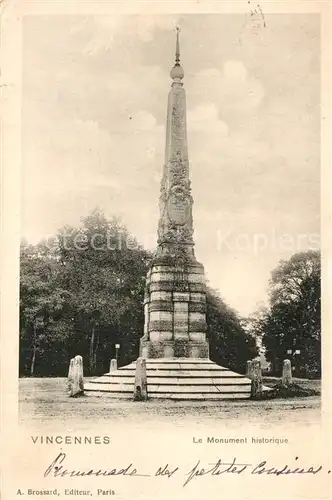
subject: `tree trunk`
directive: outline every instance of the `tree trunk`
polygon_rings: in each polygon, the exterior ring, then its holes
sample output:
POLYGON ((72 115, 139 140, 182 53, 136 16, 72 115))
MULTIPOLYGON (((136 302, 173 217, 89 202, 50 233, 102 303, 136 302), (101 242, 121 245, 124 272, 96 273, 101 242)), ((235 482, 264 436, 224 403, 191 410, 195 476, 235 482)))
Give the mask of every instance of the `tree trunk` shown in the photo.
POLYGON ((33 326, 33 352, 31 362, 30 371, 30 375, 33 376, 34 376, 35 365, 36 355, 36 346, 37 334, 36 321, 34 321, 33 326))
POLYGON ((95 335, 95 343, 94 347, 93 358, 94 369, 96 372, 97 366, 97 353, 99 345, 99 331, 98 329, 95 335))
POLYGON ((90 341, 89 356, 89 368, 91 373, 93 373, 95 369, 94 356, 94 351, 95 333, 95 327, 93 326, 92 328, 90 341))

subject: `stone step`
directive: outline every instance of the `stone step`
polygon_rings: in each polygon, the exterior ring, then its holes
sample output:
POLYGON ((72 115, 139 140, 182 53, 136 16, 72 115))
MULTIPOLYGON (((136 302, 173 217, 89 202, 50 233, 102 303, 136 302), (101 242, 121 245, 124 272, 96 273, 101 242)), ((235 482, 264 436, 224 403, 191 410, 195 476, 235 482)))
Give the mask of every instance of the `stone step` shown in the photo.
MULTIPOLYGON (((187 401, 194 400, 209 401, 213 400, 217 401, 224 400, 229 400, 250 399, 250 391, 245 392, 215 393, 208 393, 210 394, 202 393, 189 393, 191 392, 183 393, 169 393, 165 392, 153 393, 154 394, 149 393, 149 398, 153 399, 170 400, 178 400, 187 401)), ((126 400, 128 401, 133 400, 133 391, 124 392, 120 392, 110 391, 106 389, 101 388, 97 390, 90 391, 87 393, 95 396, 111 398, 117 400, 126 400)))
MULTIPOLYGON (((201 359, 161 359, 146 359, 146 367, 149 399, 207 400, 228 399, 242 399, 250 397, 251 387, 251 381, 244 376, 216 364, 209 360, 201 359)), ((128 399, 132 400, 133 396, 135 381, 136 361, 129 365, 108 373, 85 384, 85 392, 97 395, 105 395, 120 399, 128 399)))
MULTIPOLYGON (((146 368, 147 372, 154 373, 172 372, 179 371, 182 373, 187 373, 191 375, 193 371, 193 373, 212 373, 221 375, 225 374, 230 373, 234 374, 238 376, 243 376, 228 369, 224 368, 209 366, 201 366, 194 365, 190 366, 172 365, 171 366, 167 365, 157 365, 153 366, 147 365, 146 368)), ((136 365, 129 368, 123 367, 118 369, 117 373, 121 374, 130 373, 134 373, 136 369, 136 365)), ((109 374, 116 373, 112 371, 107 373, 109 374)))
MULTIPOLYGON (((165 361, 165 358, 152 358, 146 360, 147 365, 148 364, 156 364, 160 363, 173 364, 179 364, 177 363, 186 364, 206 364, 215 365, 215 363, 209 359, 197 358, 178 358, 174 359, 170 358, 165 361)), ((129 366, 131 365, 126 365, 129 366)))
POLYGON ((200 393, 196 394, 187 392, 189 393, 158 393, 148 396, 158 399, 184 400, 200 400, 204 401, 209 400, 215 400, 236 399, 250 399, 250 392, 236 393, 218 393, 202 394, 200 393))
MULTIPOLYGON (((199 393, 203 394, 218 393, 245 392, 250 391, 250 386, 246 385, 237 385, 230 386, 216 385, 212 384, 203 386, 201 385, 176 385, 164 384, 166 385, 148 384, 148 394, 151 395, 157 393, 199 393)), ((92 385, 90 384, 86 390, 110 390, 113 392, 126 392, 133 393, 134 386, 130 384, 125 385, 121 384, 112 384, 108 387, 103 384, 96 383, 92 385)))
MULTIPOLYGON (((152 376, 147 378, 149 385, 153 384, 160 385, 164 384, 173 385, 202 385, 202 386, 211 384, 234 385, 250 385, 250 380, 243 377, 234 378, 236 377, 218 377, 205 376, 203 377, 199 376, 192 377, 162 376, 152 376)), ((134 377, 126 376, 111 376, 105 375, 89 383, 116 384, 133 384, 135 379, 134 377)))
MULTIPOLYGON (((152 358, 146 360, 146 364, 151 366, 156 365, 168 365, 166 366, 175 365, 182 365, 180 366, 189 365, 201 365, 208 366, 217 367, 221 369, 228 369, 214 363, 210 360, 199 358, 175 358, 177 359, 171 358, 166 359, 164 358, 152 358)), ((122 368, 128 368, 132 366, 132 362, 131 364, 130 364, 122 368)))
MULTIPOLYGON (((203 364, 195 363, 153 363, 146 363, 147 370, 168 370, 172 369, 189 370, 199 370, 226 371, 230 371, 226 368, 220 367, 219 365, 207 364, 208 363, 203 364)), ((130 371, 135 370, 136 365, 131 364, 127 366, 119 368, 119 370, 130 371)))
MULTIPOLYGON (((221 373, 210 371, 192 371, 170 370, 159 372, 155 372, 147 370, 147 379, 156 378, 177 378, 181 380, 185 378, 191 379, 194 378, 199 378, 206 379, 204 378, 229 379, 241 379, 246 378, 242 375, 236 374, 233 372, 219 372, 221 373)), ((135 377, 135 371, 131 372, 122 372, 118 371, 106 374, 102 376, 110 379, 126 377, 135 377)))

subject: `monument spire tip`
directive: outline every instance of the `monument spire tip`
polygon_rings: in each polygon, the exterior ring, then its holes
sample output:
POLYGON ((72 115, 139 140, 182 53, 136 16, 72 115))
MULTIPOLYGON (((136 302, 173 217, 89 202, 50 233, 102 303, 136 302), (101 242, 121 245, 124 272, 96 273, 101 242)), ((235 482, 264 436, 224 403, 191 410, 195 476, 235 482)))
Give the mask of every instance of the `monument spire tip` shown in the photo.
POLYGON ((172 79, 175 80, 180 80, 184 77, 184 73, 183 69, 180 64, 180 44, 179 40, 180 26, 176 25, 176 41, 175 60, 175 64, 172 69, 170 74, 172 79))
POLYGON ((176 65, 179 65, 180 61, 180 48, 179 39, 180 27, 178 26, 176 26, 176 46, 175 61, 176 65))

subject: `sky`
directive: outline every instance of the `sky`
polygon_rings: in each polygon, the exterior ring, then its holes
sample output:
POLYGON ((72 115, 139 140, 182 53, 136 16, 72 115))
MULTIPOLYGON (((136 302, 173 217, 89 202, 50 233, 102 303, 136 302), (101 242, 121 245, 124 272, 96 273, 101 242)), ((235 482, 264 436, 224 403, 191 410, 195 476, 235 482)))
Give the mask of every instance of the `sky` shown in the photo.
POLYGON ((53 235, 66 224, 77 226, 81 219, 97 207, 108 216, 121 216, 129 229, 147 249, 156 247, 160 182, 164 158, 167 97, 171 82, 169 72, 174 62, 175 26, 180 25, 181 63, 185 71, 184 83, 187 99, 188 146, 194 206, 193 210, 197 259, 204 264, 208 282, 239 314, 248 315, 267 300, 267 290, 270 274, 281 259, 287 259, 297 251, 319 248, 320 216, 320 48, 319 16, 312 14, 272 14, 261 16, 238 14, 188 14, 172 16, 26 16, 24 21, 23 58, 22 165, 22 236, 32 243, 53 235))

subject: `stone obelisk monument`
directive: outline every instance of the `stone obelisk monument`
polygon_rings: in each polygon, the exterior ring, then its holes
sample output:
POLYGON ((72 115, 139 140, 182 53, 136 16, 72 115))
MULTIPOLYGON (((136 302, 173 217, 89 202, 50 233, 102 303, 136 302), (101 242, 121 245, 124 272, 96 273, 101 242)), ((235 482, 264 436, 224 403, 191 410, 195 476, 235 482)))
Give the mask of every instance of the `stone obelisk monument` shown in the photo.
POLYGON ((206 340, 206 300, 204 268, 195 258, 194 250, 192 209, 193 201, 190 185, 186 117, 186 97, 183 85, 184 71, 180 64, 179 29, 177 29, 175 63, 170 72, 172 82, 168 98, 166 134, 165 162, 163 168, 159 205, 160 213, 158 232, 158 247, 147 277, 144 306, 145 319, 144 334, 140 346, 140 355, 145 358, 208 358, 208 344, 206 340))
POLYGON ((194 252, 192 205, 193 201, 190 187, 186 121, 186 102, 183 84, 184 72, 180 64, 179 30, 177 30, 175 63, 170 73, 172 81, 168 99, 165 161, 163 169, 159 207, 158 246, 147 275, 144 305, 145 320, 144 334, 140 342, 139 359, 117 370, 113 370, 98 378, 85 384, 85 392, 105 395, 116 398, 129 399, 133 397, 133 388, 142 390, 141 382, 143 370, 146 374, 145 396, 154 399, 201 400, 242 399, 250 398, 251 393, 251 380, 209 360, 209 350, 206 338, 206 290, 203 266, 196 260, 194 252))

